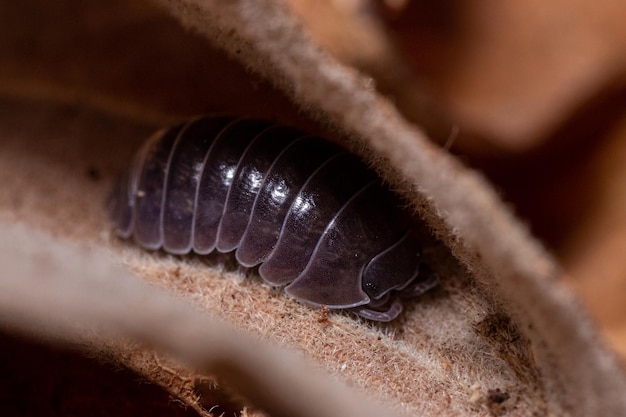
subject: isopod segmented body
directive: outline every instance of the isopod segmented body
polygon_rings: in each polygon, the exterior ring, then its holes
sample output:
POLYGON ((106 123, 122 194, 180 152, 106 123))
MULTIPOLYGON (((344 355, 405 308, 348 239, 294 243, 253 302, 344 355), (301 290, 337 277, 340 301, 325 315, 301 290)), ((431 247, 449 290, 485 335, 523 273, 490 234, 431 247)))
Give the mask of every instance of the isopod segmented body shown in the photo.
POLYGON ((419 295, 436 284, 436 276, 423 270, 420 275, 420 248, 409 226, 408 217, 399 207, 397 198, 384 186, 379 178, 356 157, 337 145, 293 128, 252 119, 216 116, 197 119, 157 133, 137 153, 126 176, 120 182, 114 196, 112 219, 119 236, 133 239, 147 249, 161 249, 174 254, 222 252, 234 252, 238 262, 245 267, 259 266, 259 275, 272 286, 284 286, 287 294, 307 303, 332 309, 351 309, 363 317, 379 321, 391 321, 402 311, 401 298, 419 295))

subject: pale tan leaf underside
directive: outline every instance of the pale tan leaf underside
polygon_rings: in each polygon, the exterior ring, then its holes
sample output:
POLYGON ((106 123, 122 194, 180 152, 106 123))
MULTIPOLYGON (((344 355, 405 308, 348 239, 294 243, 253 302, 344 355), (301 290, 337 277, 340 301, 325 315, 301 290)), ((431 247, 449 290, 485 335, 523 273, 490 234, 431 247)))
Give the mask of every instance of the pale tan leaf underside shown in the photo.
MULTIPOLYGON (((377 94, 366 77, 336 60, 312 42, 296 18, 281 2, 173 0, 156 2, 205 40, 177 34, 172 38, 198 43, 181 51, 180 56, 211 56, 206 75, 189 65, 174 64, 175 79, 223 75, 246 84, 254 114, 273 116, 305 126, 314 126, 313 120, 376 167, 388 182, 412 203, 417 215, 439 240, 425 243, 425 258, 444 279, 440 288, 410 304, 401 319, 389 325, 374 325, 342 313, 323 315, 282 295, 253 277, 241 282, 235 274, 195 258, 178 258, 158 253, 147 253, 110 235, 103 203, 115 177, 160 116, 171 119, 203 110, 249 110, 244 104, 227 102, 228 88, 211 98, 194 97, 188 108, 175 112, 176 97, 151 107, 151 94, 122 82, 114 94, 88 83, 78 87, 68 80, 4 69, 0 118, 0 204, 3 277, 0 292, 1 322, 8 328, 81 343, 148 376, 205 414, 194 391, 176 381, 204 381, 196 375, 207 373, 272 415, 377 415, 386 413, 360 397, 363 393, 386 405, 388 412, 414 415, 529 414, 618 415, 626 414, 626 381, 612 354, 600 343, 590 321, 559 282, 561 269, 509 212, 486 182, 429 142, 420 130, 406 122, 386 99, 377 94), (217 45, 255 74, 248 74, 214 50, 217 45), (152 285, 141 284, 116 265, 120 263, 152 285), (317 369, 283 348, 299 350, 317 369), (161 361, 144 345, 170 357, 161 361), (509 395, 501 404, 496 389, 509 395), (274 114, 264 100, 280 109, 274 114), (224 328, 207 315, 227 323, 224 328), (231 333, 230 327, 251 335, 231 333), (342 386, 347 382, 360 395, 342 386), (164 362, 180 363, 166 368, 164 362)), ((149 16, 142 40, 161 27, 173 33, 180 29, 147 4, 139 13, 126 5, 129 16, 149 16)), ((144 64, 129 58, 119 70, 126 75, 144 64)), ((209 87, 200 80, 187 93, 209 87)), ((106 73, 106 68, 94 71, 95 77, 106 73)), ((116 77, 100 78, 114 85, 116 77)), ((150 53, 138 47, 138 56, 150 53)))

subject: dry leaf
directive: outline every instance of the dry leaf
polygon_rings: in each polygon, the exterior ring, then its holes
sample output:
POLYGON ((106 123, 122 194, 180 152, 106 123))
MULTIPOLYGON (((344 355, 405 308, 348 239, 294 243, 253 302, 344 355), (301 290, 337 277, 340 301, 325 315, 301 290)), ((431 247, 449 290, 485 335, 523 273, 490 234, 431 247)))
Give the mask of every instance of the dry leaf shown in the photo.
POLYGON ((406 122, 356 69, 341 63, 312 41, 285 3, 268 1, 162 0, 162 10, 150 3, 105 3, 68 1, 52 4, 34 1, 20 6, 3 1, 4 60, 12 64, 0 69, 1 117, 0 208, 3 265, 16 272, 2 279, 1 320, 5 327, 55 337, 99 346, 95 353, 120 362, 160 384, 202 414, 208 413, 194 388, 207 381, 182 364, 195 366, 273 415, 368 414, 396 413, 433 415, 522 414, 622 415, 626 409, 626 380, 613 355, 605 349, 588 319, 560 281, 561 269, 513 217, 482 178, 433 145, 420 130, 406 122), (440 288, 412 304, 402 319, 389 325, 373 325, 339 312, 320 320, 320 312, 292 301, 253 278, 240 283, 230 272, 207 266, 199 259, 147 253, 110 235, 103 203, 113 181, 134 150, 156 125, 187 115, 216 110, 241 112, 286 121, 332 134, 371 163, 410 202, 439 241, 428 242, 425 256, 444 279, 440 288), (277 344, 297 350, 333 377, 319 375, 299 359, 286 359, 277 344), (265 341, 266 347, 214 324, 207 316, 218 317, 229 325, 265 341), (150 284, 142 284, 102 259, 109 253, 150 284), (387 412, 360 398, 363 392, 386 405, 387 412), (337 379, 358 389, 361 395, 345 389, 337 379), (194 32, 186 34, 168 13, 194 32), (228 59, 215 45, 240 62, 241 66, 228 59), (161 350, 157 355, 136 341, 161 350), (40 234, 57 236, 54 244, 40 234), (28 224, 16 229, 7 222, 28 224), (135 340, 113 338, 110 332, 135 340), (328 401, 309 400, 323 396, 328 401))

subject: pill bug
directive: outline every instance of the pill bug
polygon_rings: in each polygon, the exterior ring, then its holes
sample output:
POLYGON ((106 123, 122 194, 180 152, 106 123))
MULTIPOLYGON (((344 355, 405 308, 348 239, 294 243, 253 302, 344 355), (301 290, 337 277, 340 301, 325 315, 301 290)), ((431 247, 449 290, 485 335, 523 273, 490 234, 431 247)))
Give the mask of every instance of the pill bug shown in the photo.
POLYGON ((162 249, 172 254, 234 252, 237 262, 244 267, 257 267, 261 278, 273 286, 282 286, 289 295, 308 304, 335 309, 350 309, 365 318, 376 321, 392 321, 403 309, 401 299, 419 295, 436 285, 437 277, 421 264, 419 244, 409 225, 409 217, 400 207, 398 199, 362 161, 337 145, 294 128, 272 124, 267 121, 226 116, 203 117, 159 132, 150 138, 135 156, 130 167, 118 183, 112 199, 112 221, 119 237, 134 239, 142 247, 153 250, 162 249))

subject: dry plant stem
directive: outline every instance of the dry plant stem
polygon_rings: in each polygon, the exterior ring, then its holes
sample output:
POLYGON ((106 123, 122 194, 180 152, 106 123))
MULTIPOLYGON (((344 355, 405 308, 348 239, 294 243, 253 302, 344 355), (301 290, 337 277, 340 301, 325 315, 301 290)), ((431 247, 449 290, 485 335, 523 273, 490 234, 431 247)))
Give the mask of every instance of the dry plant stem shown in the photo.
POLYGON ((3 266, 3 277, 0 281, 0 326, 22 332, 43 335, 58 340, 85 343, 85 336, 93 342, 94 333, 115 334, 135 339, 173 354, 175 358, 206 373, 212 373, 248 398, 263 409, 278 417, 334 415, 380 416, 393 415, 360 395, 315 371, 294 353, 264 346, 210 319, 181 302, 141 282, 103 257, 101 253, 78 248, 59 242, 24 227, 0 223, 0 262, 3 266), (67 262, 68 257, 76 260, 71 263, 67 262))
MULTIPOLYGON (((383 172, 390 181, 408 196, 418 190, 426 199, 431 211, 423 214, 437 232, 487 287, 501 299, 534 342, 536 358, 544 370, 547 388, 577 415, 594 415, 602 410, 605 414, 626 415, 626 381, 617 368, 616 360, 601 344, 588 318, 581 311, 574 298, 556 281, 561 272, 550 257, 504 207, 490 187, 477 175, 462 167, 446 155, 435 150, 422 133, 402 120, 390 104, 377 95, 356 72, 339 64, 310 40, 285 6, 273 1, 235 1, 161 0, 187 26, 196 30, 232 53, 253 69, 272 80, 304 108, 320 118, 327 118, 351 134, 364 139, 377 154, 384 157, 414 184, 408 185, 392 171, 383 172)), ((366 151, 360 150, 371 162, 375 158, 366 151)))

